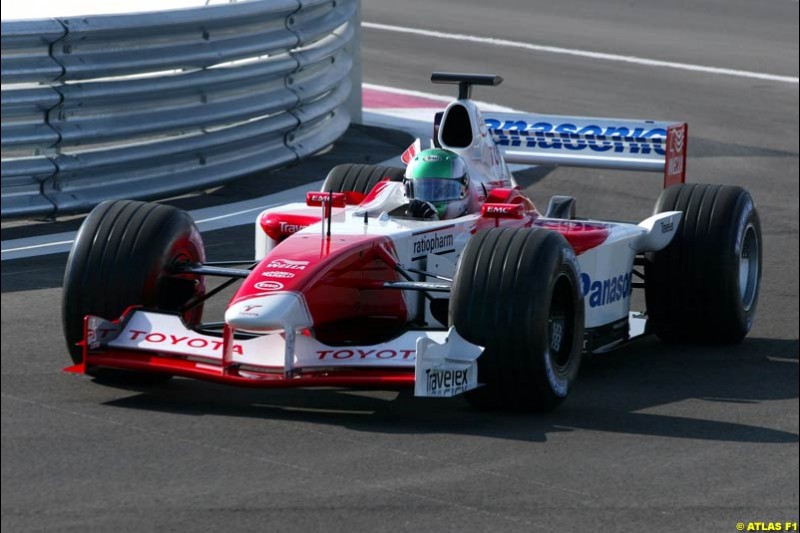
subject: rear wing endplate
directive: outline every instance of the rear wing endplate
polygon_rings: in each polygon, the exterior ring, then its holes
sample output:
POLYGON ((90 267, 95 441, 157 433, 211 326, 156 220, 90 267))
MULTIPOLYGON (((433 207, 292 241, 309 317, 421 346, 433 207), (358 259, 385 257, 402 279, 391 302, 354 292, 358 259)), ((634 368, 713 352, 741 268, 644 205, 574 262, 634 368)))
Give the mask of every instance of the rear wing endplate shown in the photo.
POLYGON ((687 124, 641 120, 629 120, 497 112, 484 112, 483 117, 489 131, 508 163, 569 166, 662 172, 664 176, 664 187, 685 182, 687 134, 687 124))

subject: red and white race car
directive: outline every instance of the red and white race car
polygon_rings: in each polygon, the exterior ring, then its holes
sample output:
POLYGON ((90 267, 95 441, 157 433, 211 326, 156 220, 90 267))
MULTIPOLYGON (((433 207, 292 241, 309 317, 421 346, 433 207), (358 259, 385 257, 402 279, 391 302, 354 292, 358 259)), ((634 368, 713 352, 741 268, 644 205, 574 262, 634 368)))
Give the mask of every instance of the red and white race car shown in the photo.
MULTIPOLYGON (((417 396, 444 397, 462 394, 477 406, 543 411, 555 409, 569 394, 583 354, 605 352, 648 332, 670 340, 736 342, 751 328, 757 302, 761 270, 761 233, 756 206, 746 190, 732 186, 685 184, 686 124, 509 113, 482 113, 469 97, 472 85, 498 85, 497 76, 435 73, 432 81, 459 84, 459 97, 436 117, 433 145, 456 153, 466 162, 477 203, 464 215, 449 219, 409 217, 403 168, 344 164, 332 169, 320 191, 309 192, 305 201, 265 210, 256 220, 256 261, 247 268, 206 261, 201 236, 189 215, 170 206, 131 201, 101 203, 84 221, 69 257, 64 280, 63 325, 75 371, 100 377, 165 378, 176 375, 253 387, 413 387, 417 396), (519 190, 506 163, 583 166, 664 172, 664 188, 652 216, 637 224, 578 218, 573 197, 554 196, 544 214, 519 190), (230 283, 243 279, 221 322, 203 321, 203 303, 230 283), (630 311, 632 290, 644 289, 647 311, 630 311), (205 276, 229 277, 223 286, 206 292, 205 276)), ((405 163, 422 150, 419 139, 402 155, 405 163)))

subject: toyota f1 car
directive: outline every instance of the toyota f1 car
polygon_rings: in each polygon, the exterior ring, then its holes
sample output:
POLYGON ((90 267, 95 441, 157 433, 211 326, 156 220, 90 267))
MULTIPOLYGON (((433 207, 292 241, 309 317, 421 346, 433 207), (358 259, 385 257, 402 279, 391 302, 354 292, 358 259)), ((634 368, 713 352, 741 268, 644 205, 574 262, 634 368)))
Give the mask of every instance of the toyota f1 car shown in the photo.
MULTIPOLYGON (((649 332, 669 341, 740 342, 752 325, 759 293, 762 242, 759 217, 750 193, 736 186, 685 184, 687 124, 510 113, 482 112, 469 96, 474 85, 499 85, 501 77, 434 72, 433 82, 458 84, 460 96, 435 117, 433 144, 464 159, 473 201, 464 215, 441 219, 434 210, 412 213, 404 169, 353 164, 334 167, 320 190, 307 193, 306 201, 268 209, 256 218, 255 262, 235 268, 234 262, 206 262, 201 236, 188 214, 170 206, 132 201, 110 201, 96 207, 83 223, 70 254, 64 279, 63 328, 74 365, 67 369, 99 377, 165 379, 175 375, 253 387, 413 387, 416 396, 447 397, 463 393, 471 404, 483 407, 545 411, 555 409, 570 393, 583 355, 606 352, 649 332), (664 172, 664 188, 652 216, 637 224, 584 219, 577 216, 574 197, 553 196, 544 214, 520 191, 506 163, 575 166, 664 172), (221 322, 203 321, 203 302, 243 278, 221 322), (631 311, 631 293, 643 288, 647 310, 631 311), (208 275, 231 278, 219 287, 206 291, 204 280, 208 275)), ((419 138, 401 157, 407 164, 423 150, 419 138)))

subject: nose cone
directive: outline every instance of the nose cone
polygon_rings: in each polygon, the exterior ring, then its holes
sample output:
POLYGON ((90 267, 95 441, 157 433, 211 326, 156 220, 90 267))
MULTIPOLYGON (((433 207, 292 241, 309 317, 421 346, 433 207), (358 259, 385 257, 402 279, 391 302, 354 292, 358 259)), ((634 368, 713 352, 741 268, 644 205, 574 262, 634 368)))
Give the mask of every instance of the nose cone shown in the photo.
POLYGON ((295 331, 312 326, 313 322, 304 298, 299 293, 291 292, 279 292, 277 293, 249 298, 235 303, 228 308, 225 314, 225 322, 234 329, 257 333, 267 333, 288 330, 295 331))

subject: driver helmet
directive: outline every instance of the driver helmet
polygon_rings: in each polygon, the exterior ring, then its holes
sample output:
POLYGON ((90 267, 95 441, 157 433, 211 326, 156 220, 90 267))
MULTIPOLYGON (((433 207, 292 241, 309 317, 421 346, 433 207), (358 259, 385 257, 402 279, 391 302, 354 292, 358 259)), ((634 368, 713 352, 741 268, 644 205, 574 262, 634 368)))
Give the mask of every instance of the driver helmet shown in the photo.
POLYGON ((463 215, 467 212, 470 198, 469 178, 466 164, 460 156, 450 150, 438 149, 428 149, 420 152, 409 163, 406 170, 404 182, 406 191, 406 196, 410 199, 431 203, 435 208, 440 219, 453 218, 463 215))

